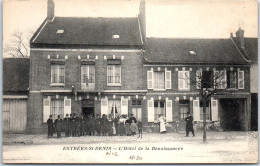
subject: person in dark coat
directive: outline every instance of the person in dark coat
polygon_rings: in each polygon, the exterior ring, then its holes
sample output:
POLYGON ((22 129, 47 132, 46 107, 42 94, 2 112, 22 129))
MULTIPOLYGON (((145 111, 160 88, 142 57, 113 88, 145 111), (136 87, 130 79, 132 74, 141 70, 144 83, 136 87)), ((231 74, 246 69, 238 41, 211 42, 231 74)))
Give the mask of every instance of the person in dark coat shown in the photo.
POLYGON ((189 115, 185 118, 186 124, 186 137, 190 136, 189 135, 189 131, 191 131, 193 135, 194 138, 195 136, 193 126, 193 118, 188 111, 187 115, 189 115))
POLYGON ((137 121, 133 114, 132 113, 130 119, 129 117, 130 125, 133 121, 133 123, 137 123, 137 121))
POLYGON ((119 130, 118 126, 119 128, 119 116, 118 114, 114 120, 114 123, 116 135, 118 135, 119 130))
POLYGON ((81 121, 80 117, 76 116, 76 136, 80 137, 81 133, 81 121))
POLYGON ((143 128, 142 123, 141 121, 138 121, 137 125, 138 129, 138 134, 139 132, 138 139, 139 137, 142 138, 142 126, 143 128))
POLYGON ((54 122, 57 134, 57 138, 60 138, 61 137, 62 125, 63 127, 62 118, 61 120, 60 115, 58 115, 56 121, 55 119, 55 124, 54 122))
POLYGON ((52 115, 49 115, 49 119, 47 120, 48 132, 48 138, 54 137, 53 136, 54 128, 53 118, 52 120, 52 115))
POLYGON ((81 137, 82 136, 86 135, 86 119, 82 113, 80 120, 80 124, 81 122, 80 127, 81 125, 80 132, 81 137))
POLYGON ((70 127, 70 120, 68 116, 68 114, 66 114, 66 116, 63 120, 63 126, 66 138, 67 137, 69 137, 70 127))
POLYGON ((113 134, 113 129, 114 125, 113 127, 114 121, 111 115, 110 114, 108 121, 108 132, 109 136, 112 136, 113 134))
POLYGON ((90 136, 94 136, 95 128, 95 120, 92 114, 91 113, 89 120, 89 125, 90 129, 89 127, 90 136))
POLYGON ((131 125, 130 121, 131 120, 127 118, 127 120, 125 120, 125 133, 128 137, 129 136, 132 134, 131 129, 130 123, 131 125))
POLYGON ((107 135, 108 127, 108 120, 105 114, 102 115, 101 124, 101 131, 103 136, 106 136, 107 135))
POLYGON ((71 122, 72 118, 72 114, 70 114, 69 121, 69 135, 71 138, 72 134, 72 126, 71 122))
POLYGON ((76 135, 76 125, 77 127, 76 120, 76 114, 74 113, 71 119, 71 128, 72 136, 75 137, 76 135))
POLYGON ((95 128, 97 135, 100 135, 101 131, 101 119, 99 115, 97 113, 95 121, 95 128))

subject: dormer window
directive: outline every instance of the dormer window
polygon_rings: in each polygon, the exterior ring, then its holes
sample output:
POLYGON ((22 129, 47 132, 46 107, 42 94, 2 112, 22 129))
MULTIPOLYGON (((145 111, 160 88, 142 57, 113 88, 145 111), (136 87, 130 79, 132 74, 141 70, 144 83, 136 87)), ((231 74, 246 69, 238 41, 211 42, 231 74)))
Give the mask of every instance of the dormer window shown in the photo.
POLYGON ((196 52, 194 51, 189 51, 191 55, 196 55, 196 52))
POLYGON ((64 33, 64 30, 60 29, 59 30, 58 29, 56 33, 59 34, 60 34, 64 33))
POLYGON ((113 40, 114 39, 117 39, 121 37, 118 35, 112 35, 113 40))

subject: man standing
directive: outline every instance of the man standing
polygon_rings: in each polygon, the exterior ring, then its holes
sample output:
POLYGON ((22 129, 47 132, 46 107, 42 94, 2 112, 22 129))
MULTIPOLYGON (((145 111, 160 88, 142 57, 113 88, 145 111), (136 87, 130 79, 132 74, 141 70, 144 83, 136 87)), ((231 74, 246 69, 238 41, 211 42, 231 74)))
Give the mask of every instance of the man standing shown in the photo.
POLYGON ((191 131, 193 135, 194 138, 195 136, 193 126, 193 118, 188 111, 187 115, 189 115, 185 118, 186 124, 186 137, 190 136, 189 135, 189 131, 191 131))
POLYGON ((70 124, 69 126, 70 120, 68 116, 70 115, 66 114, 66 116, 63 121, 63 125, 65 133, 65 136, 68 137, 69 137, 70 131, 70 124))
POLYGON ((57 138, 60 138, 61 137, 62 125, 62 119, 60 119, 60 115, 58 115, 56 120, 55 121, 55 126, 57 133, 57 138))
POLYGON ((53 122, 52 115, 49 115, 49 119, 47 120, 48 132, 48 138, 49 138, 53 137, 54 123, 53 122))
POLYGON ((101 131, 101 119, 99 115, 97 113, 95 121, 95 129, 97 133, 98 137, 100 135, 101 131))
POLYGON ((70 126, 71 124, 71 129, 72 137, 75 137, 76 135, 76 114, 74 113, 71 119, 70 126))

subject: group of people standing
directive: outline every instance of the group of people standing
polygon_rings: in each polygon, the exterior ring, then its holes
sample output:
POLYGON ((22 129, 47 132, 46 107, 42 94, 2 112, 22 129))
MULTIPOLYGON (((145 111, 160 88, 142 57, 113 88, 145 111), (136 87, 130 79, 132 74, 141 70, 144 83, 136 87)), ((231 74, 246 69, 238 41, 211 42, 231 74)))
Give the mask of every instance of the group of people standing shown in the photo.
POLYGON ((53 137, 53 133, 56 132, 57 134, 57 138, 61 138, 61 132, 65 132, 65 136, 68 137, 78 137, 87 135, 92 136, 96 135, 100 136, 100 135, 104 136, 109 135, 109 136, 118 135, 122 136, 125 135, 129 136, 134 135, 138 132, 139 136, 137 137, 142 137, 142 122, 140 121, 137 122, 136 118, 135 118, 132 113, 130 118, 129 118, 125 115, 118 116, 120 115, 118 115, 114 117, 112 114, 108 116, 104 114, 103 114, 101 118, 97 113, 96 117, 95 117, 91 114, 87 116, 81 115, 81 117, 79 117, 74 113, 75 114, 70 114, 70 118, 68 114, 67 113, 65 118, 61 119, 60 115, 58 115, 56 120, 54 121, 53 122, 52 115, 50 115, 48 121, 47 119, 48 133, 48 138, 49 138, 53 137))

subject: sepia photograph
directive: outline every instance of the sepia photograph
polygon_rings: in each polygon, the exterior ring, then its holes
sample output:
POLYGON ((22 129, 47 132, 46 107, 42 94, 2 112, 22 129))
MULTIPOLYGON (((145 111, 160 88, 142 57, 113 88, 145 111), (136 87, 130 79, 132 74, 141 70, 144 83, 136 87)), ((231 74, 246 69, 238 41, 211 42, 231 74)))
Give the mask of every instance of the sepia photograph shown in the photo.
POLYGON ((254 164, 258 163, 258 0, 108 0, 3 0, 2 89, 2 163, 7 164, 254 164))

